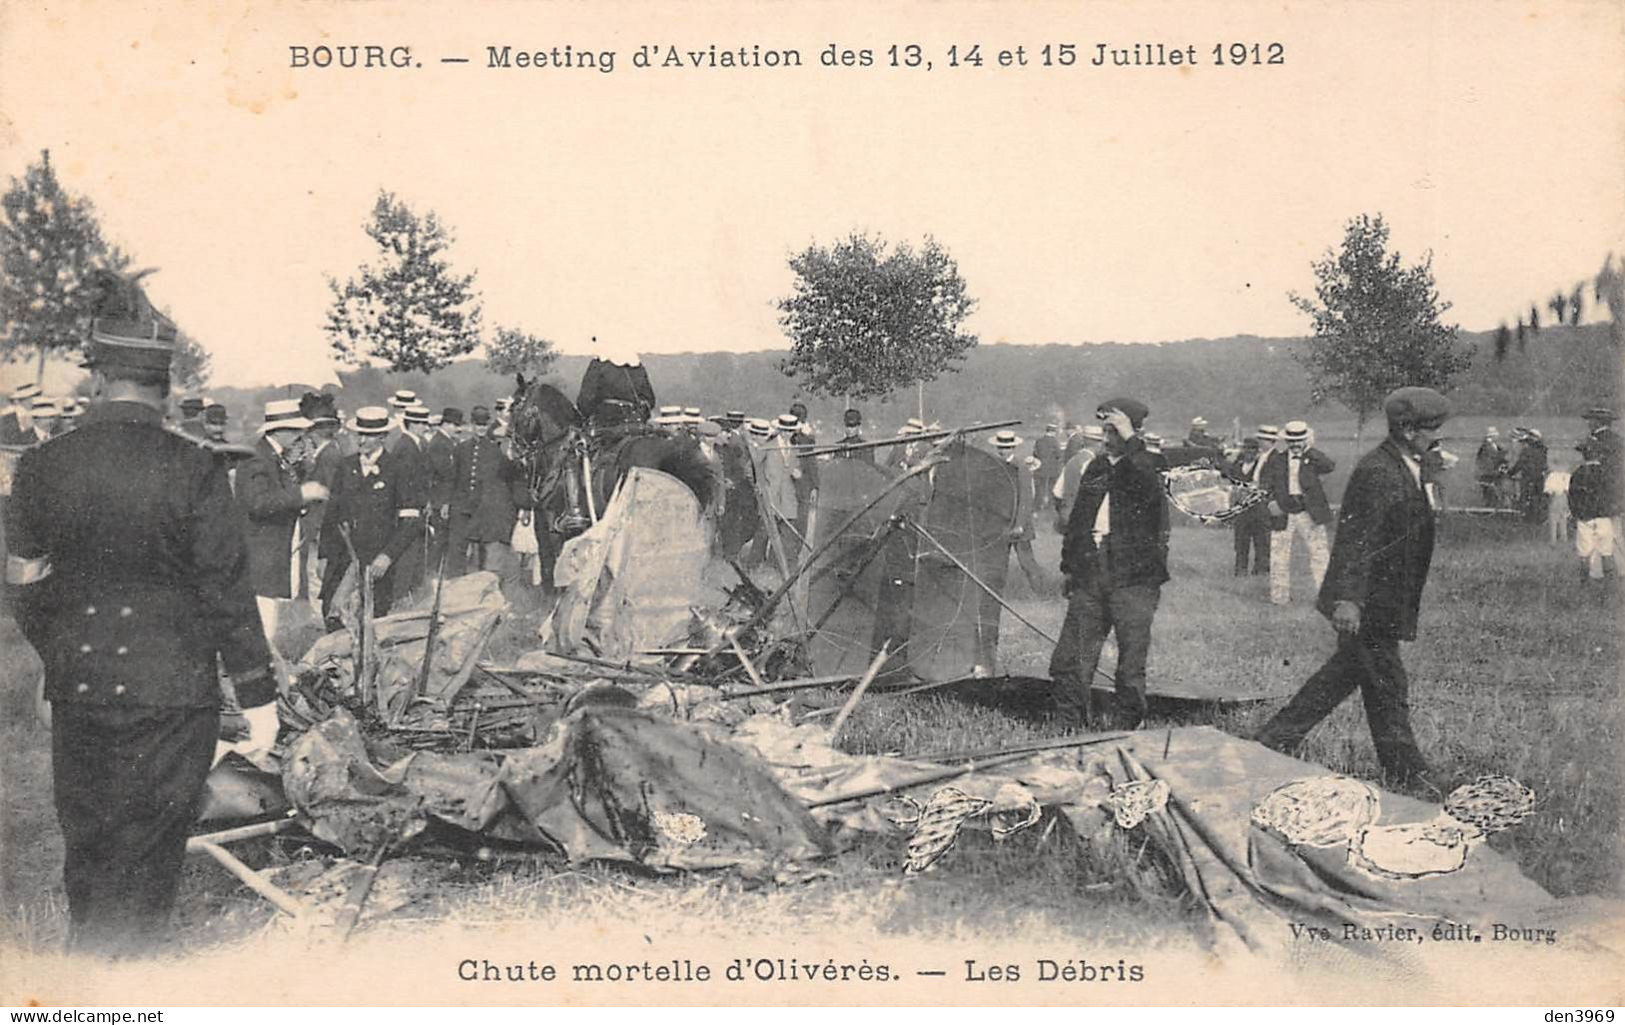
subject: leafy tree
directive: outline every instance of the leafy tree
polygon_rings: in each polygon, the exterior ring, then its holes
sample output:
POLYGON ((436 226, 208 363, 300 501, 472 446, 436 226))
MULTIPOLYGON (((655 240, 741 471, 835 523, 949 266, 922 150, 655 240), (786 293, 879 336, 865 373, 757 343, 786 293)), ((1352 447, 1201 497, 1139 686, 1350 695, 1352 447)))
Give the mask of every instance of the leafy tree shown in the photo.
POLYGON ((198 341, 183 330, 178 330, 175 350, 171 364, 171 381, 175 389, 182 392, 194 392, 202 389, 208 382, 211 370, 211 355, 198 341))
POLYGON ((1494 342, 1494 357, 1498 363, 1504 361, 1511 343, 1511 333, 1506 324, 1502 321, 1495 335, 1494 342))
POLYGON ((1560 291, 1553 294, 1547 305, 1548 309, 1552 310, 1555 316, 1556 323, 1560 326, 1566 322, 1568 307, 1568 296, 1560 291))
POLYGON ((365 231, 378 248, 378 261, 361 266, 358 275, 342 284, 329 277, 333 297, 325 331, 341 362, 362 366, 377 358, 397 372, 431 372, 472 351, 478 342, 481 316, 480 295, 473 289, 474 275, 454 275, 445 254, 453 238, 434 212, 420 216, 390 193, 381 189, 365 231))
POLYGON ((0 204, 5 214, 0 222, 0 357, 11 360, 28 351, 38 356, 37 380, 42 377, 47 356, 54 353, 66 357, 80 348, 86 336, 94 297, 82 286, 93 268, 124 270, 129 259, 104 241, 91 201, 67 193, 58 181, 46 150, 38 163, 29 166, 20 180, 14 177, 0 204))
POLYGON ((1583 317, 1584 307, 1584 286, 1581 284, 1576 286, 1569 299, 1570 323, 1574 326, 1579 326, 1583 317))
POLYGON ((1314 334, 1298 357, 1310 377, 1312 401, 1335 399, 1356 415, 1356 437, 1390 391, 1405 385, 1429 386, 1447 392, 1454 377, 1468 368, 1472 351, 1457 344, 1458 325, 1441 323, 1451 304, 1440 299, 1434 283, 1430 253, 1420 262, 1407 268, 1398 252, 1388 252, 1389 229, 1381 216, 1360 215, 1347 223, 1340 252, 1329 251, 1311 264, 1317 281, 1314 298, 1289 293, 1290 302, 1311 318, 1314 334))
POLYGON ((546 374, 559 357, 552 342, 517 329, 504 327, 497 330, 496 336, 485 344, 486 364, 493 373, 506 377, 521 373, 534 377, 546 374))
POLYGON ((794 294, 779 300, 780 324, 791 343, 791 353, 779 363, 782 374, 797 379, 810 394, 855 400, 885 396, 899 388, 934 380, 945 371, 955 373, 978 338, 959 329, 975 305, 952 257, 930 236, 917 251, 905 242, 890 249, 883 240, 856 233, 828 247, 812 246, 788 259, 795 276, 794 294))

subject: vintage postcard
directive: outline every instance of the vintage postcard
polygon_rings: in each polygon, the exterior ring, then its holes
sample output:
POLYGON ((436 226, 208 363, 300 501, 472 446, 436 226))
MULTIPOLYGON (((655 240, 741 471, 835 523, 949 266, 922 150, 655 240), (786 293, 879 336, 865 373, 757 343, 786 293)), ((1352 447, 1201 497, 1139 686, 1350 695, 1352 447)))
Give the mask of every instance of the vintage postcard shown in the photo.
POLYGON ((0 508, 7 582, 0 608, 0 995, 8 1005, 911 1005, 1536 1004, 1575 1013, 1625 1002, 1620 807, 1620 380, 1625 331, 1625 9, 1617 0, 1353 2, 450 2, 13 2, 0 4, 0 508))

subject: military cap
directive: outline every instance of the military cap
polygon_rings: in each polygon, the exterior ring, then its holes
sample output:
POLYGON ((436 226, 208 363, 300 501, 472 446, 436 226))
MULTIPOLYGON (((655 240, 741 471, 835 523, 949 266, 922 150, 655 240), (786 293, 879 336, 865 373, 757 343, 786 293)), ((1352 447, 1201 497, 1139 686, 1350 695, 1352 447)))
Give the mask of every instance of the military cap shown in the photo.
POLYGON ((224 405, 217 403, 211 403, 204 408, 203 417, 205 423, 221 425, 227 424, 228 412, 224 405))
POLYGON ((1389 424, 1395 426, 1416 426, 1434 429, 1451 415, 1451 408, 1447 399, 1434 389, 1416 386, 1408 386, 1397 389, 1388 395, 1384 402, 1384 412, 1389 424))
POLYGON ((806 405, 800 402, 790 404, 789 411, 791 415, 795 416, 798 421, 802 421, 806 420, 808 411, 806 405))
POLYGON ((180 401, 179 406, 180 410, 188 417, 192 417, 200 414, 205 407, 205 403, 202 397, 198 396, 187 396, 180 401))
POLYGON ((465 419, 463 411, 456 407, 445 407, 442 413, 442 422, 448 425, 459 426, 463 424, 465 419))
POLYGON ((325 393, 307 392, 300 400, 300 413, 314 425, 335 424, 339 422, 339 417, 334 396, 325 393))
POLYGON ((843 415, 843 425, 849 427, 855 427, 861 425, 863 420, 861 412, 856 409, 847 409, 843 415))
POLYGON ((470 423, 475 426, 481 426, 489 424, 491 420, 491 413, 489 409, 482 405, 475 405, 470 412, 470 423))
POLYGON ((1149 409, 1144 403, 1132 398, 1122 397, 1105 400, 1097 408, 1097 416, 1113 411, 1120 412, 1127 416, 1135 429, 1139 429, 1148 415, 1149 409))
POLYGON ((91 298, 92 317, 89 343, 84 348, 84 364, 88 367, 111 367, 168 373, 178 334, 175 324, 152 306, 136 278, 104 269, 99 269, 90 275, 87 285, 91 298))
POLYGON ((1016 448, 1022 443, 1022 439, 1012 430, 1002 430, 995 434, 992 440, 992 445, 997 448, 1004 449, 1016 448))
POLYGON ((391 429, 392 423, 390 410, 380 406, 368 406, 358 410, 351 427, 357 434, 374 435, 387 433, 391 429))

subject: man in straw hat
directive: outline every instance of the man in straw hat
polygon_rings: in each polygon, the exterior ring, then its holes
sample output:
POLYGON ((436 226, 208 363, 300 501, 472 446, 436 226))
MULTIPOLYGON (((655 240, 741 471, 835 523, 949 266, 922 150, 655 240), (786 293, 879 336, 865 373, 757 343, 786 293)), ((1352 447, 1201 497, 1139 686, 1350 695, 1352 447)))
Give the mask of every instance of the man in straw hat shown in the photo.
POLYGON ((1505 477, 1509 459, 1508 451, 1500 442, 1498 429, 1492 425, 1486 428, 1485 436, 1475 454, 1474 469, 1475 479, 1479 486, 1484 506, 1491 509, 1499 508, 1501 504, 1501 483, 1505 477))
POLYGON ((1257 734, 1258 742, 1290 754, 1307 734, 1357 688, 1361 693, 1377 756, 1390 782, 1402 785, 1412 783, 1437 790, 1411 729, 1407 675, 1400 657, 1399 642, 1416 639, 1421 599, 1433 553, 1435 518, 1423 475, 1423 459, 1451 411, 1448 401, 1433 388, 1403 387, 1388 395, 1384 404, 1388 438, 1361 459, 1345 488, 1328 569, 1316 606, 1337 631, 1337 651, 1257 734))
POLYGON ((1062 547, 1061 570, 1066 579, 1067 613, 1049 666, 1060 714, 1068 718, 1089 718, 1090 688, 1106 636, 1115 633, 1119 654, 1116 672, 1115 723, 1127 729, 1139 725, 1146 713, 1145 678, 1153 618, 1160 600, 1160 587, 1169 579, 1162 528, 1166 497, 1154 457, 1147 453, 1139 432, 1148 413, 1147 405, 1133 398, 1113 398, 1099 405, 1097 412, 1106 436, 1103 455, 1091 461, 1081 477, 1062 547))
POLYGON ((350 547, 361 564, 354 569, 372 586, 374 616, 387 615, 397 594, 404 594, 412 582, 401 579, 397 566, 404 554, 422 545, 424 496, 418 479, 403 462, 389 458, 386 439, 393 428, 393 417, 386 407, 370 406, 359 409, 349 427, 356 437, 358 452, 345 457, 339 469, 320 542, 323 583, 320 596, 323 617, 331 629, 340 623, 333 603, 345 573, 351 568, 350 547), (349 530, 349 546, 342 528, 349 530))
POLYGON ((1090 463, 1098 454, 1105 441, 1105 432, 1097 423, 1080 427, 1075 445, 1068 445, 1073 451, 1064 464, 1060 475, 1052 486, 1050 494, 1055 503, 1057 532, 1063 534, 1076 496, 1079 481, 1090 463))
POLYGON ((1282 432, 1283 445, 1265 458, 1261 478, 1262 487, 1270 494, 1270 601, 1277 605, 1289 604, 1291 597, 1291 557, 1295 539, 1302 536, 1308 552, 1311 571, 1317 590, 1324 579, 1330 551, 1327 528, 1332 514, 1321 478, 1335 470, 1335 462, 1313 445, 1313 434, 1305 420, 1286 422, 1282 432))
MULTIPOLYGON (((1009 540, 1012 549, 1033 593, 1038 596, 1045 596, 1051 589, 1033 554, 1032 543, 1034 536, 1034 466, 1037 462, 1036 457, 1021 458, 1018 451, 1024 440, 1012 430, 1001 430, 993 436, 991 443, 996 453, 1013 472, 1017 503, 1009 540)), ((991 615, 993 622, 997 622, 999 608, 989 595, 983 594, 984 615, 991 615)), ((991 659, 985 663, 991 671, 992 663, 991 659)))
POLYGON ((230 675, 242 705, 263 713, 277 694, 250 586, 242 527, 228 487, 224 458, 164 424, 176 330, 129 278, 100 270, 88 282, 94 310, 85 355, 97 401, 78 429, 22 456, 6 528, 11 549, 5 567, 19 625, 44 664, 44 696, 50 701, 54 800, 63 835, 70 950, 102 957, 152 954, 162 946, 193 821, 214 755, 219 727, 219 666, 230 675))
POLYGON ((282 608, 277 601, 293 598, 298 592, 295 534, 302 516, 311 505, 326 500, 329 490, 317 481, 302 481, 302 437, 311 422, 301 414, 298 399, 277 399, 266 402, 254 457, 237 469, 235 485, 238 502, 246 517, 250 576, 267 636, 274 648, 282 608))

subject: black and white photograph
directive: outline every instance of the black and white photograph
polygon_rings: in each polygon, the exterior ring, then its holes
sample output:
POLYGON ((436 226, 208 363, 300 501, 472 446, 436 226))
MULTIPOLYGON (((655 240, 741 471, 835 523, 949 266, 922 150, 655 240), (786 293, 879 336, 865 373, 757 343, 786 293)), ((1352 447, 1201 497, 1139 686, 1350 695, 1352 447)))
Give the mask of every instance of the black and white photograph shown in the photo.
POLYGON ((1574 1015, 1625 1003, 1620 390, 1625 344, 1625 6, 1616 0, 1001 2, 404 0, 13 1, 0 8, 0 1004, 52 1008, 572 1006, 1528 1006, 1574 1015))

